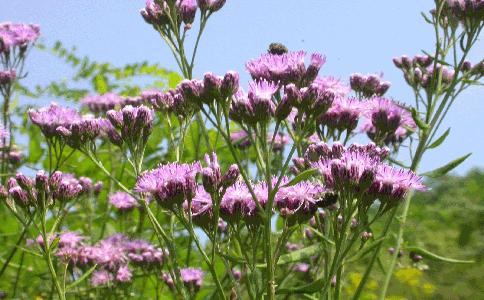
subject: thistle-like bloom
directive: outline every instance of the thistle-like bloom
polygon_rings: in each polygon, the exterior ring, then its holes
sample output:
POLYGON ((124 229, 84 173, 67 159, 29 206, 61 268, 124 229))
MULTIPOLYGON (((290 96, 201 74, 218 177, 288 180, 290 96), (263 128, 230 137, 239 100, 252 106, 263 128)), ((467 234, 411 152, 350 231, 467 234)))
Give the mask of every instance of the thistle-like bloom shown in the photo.
POLYGON ((69 146, 74 149, 79 149, 92 143, 100 134, 100 130, 99 119, 92 119, 91 116, 83 116, 81 120, 73 122, 66 127, 64 126, 60 126, 55 130, 69 146))
POLYGON ((47 139, 51 139, 55 137, 55 136, 60 137, 60 134, 55 130, 60 126, 67 128, 74 122, 81 121, 82 118, 78 111, 76 110, 65 107, 59 107, 56 103, 52 103, 49 107, 45 107, 41 108, 37 111, 30 109, 27 112, 33 123, 37 125, 41 128, 42 132, 47 139))
POLYGON ((299 83, 307 71, 305 65, 306 52, 302 50, 300 51, 290 52, 280 55, 268 53, 261 56, 257 59, 246 62, 246 71, 251 75, 253 80, 260 80, 264 79, 275 83, 279 83, 282 85, 286 85, 290 83, 299 83))
POLYGON ((125 104, 125 99, 117 94, 113 93, 107 93, 102 95, 93 95, 84 97, 81 102, 84 106, 88 107, 91 112, 96 113, 105 113, 110 110, 114 109, 125 104))
MULTIPOLYGON (((200 289, 203 282, 203 277, 204 273, 201 269, 195 268, 184 268, 180 270, 181 279, 184 283, 185 287, 192 293, 197 293, 200 289)), ((172 290, 175 288, 173 279, 172 275, 167 272, 163 272, 162 278, 172 290)))
POLYGON ((336 129, 341 132, 346 130, 351 131, 355 129, 360 118, 366 110, 367 106, 365 102, 362 102, 355 98, 350 97, 346 98, 339 97, 334 99, 334 106, 328 109, 322 116, 317 119, 317 124, 321 126, 327 126, 331 131, 336 129))
POLYGON ((111 204, 117 208, 120 214, 121 214, 132 211, 135 207, 140 207, 140 204, 133 197, 128 194, 127 193, 118 191, 118 192, 109 195, 108 197, 111 204))
POLYGON ((332 76, 325 77, 321 77, 319 76, 311 83, 314 83, 318 85, 320 90, 323 91, 328 91, 334 93, 336 97, 345 97, 350 93, 351 89, 351 88, 346 85, 342 79, 338 79, 332 76))
POLYGON ((385 145, 391 144, 400 143, 410 134, 407 129, 402 126, 405 126, 411 129, 416 130, 417 127, 410 112, 396 104, 401 104, 385 98, 374 97, 367 101, 368 109, 365 113, 365 117, 369 120, 360 127, 360 133, 366 132, 372 141, 384 138, 385 145))
POLYGON ((4 53, 6 54, 11 52, 13 47, 19 47, 20 51, 25 52, 29 44, 36 41, 40 35, 40 29, 39 25, 33 24, 26 25, 24 24, 14 24, 10 22, 0 23, 0 55, 4 53))
POLYGON ((186 199, 191 199, 195 196, 196 186, 195 178, 197 173, 201 171, 201 165, 199 161, 192 164, 179 164, 176 162, 165 165, 159 165, 157 169, 148 172, 141 175, 134 188, 134 191, 138 193, 151 193, 159 204, 166 208, 171 209, 176 204, 181 205, 186 199))
POLYGON ((97 286, 105 286, 109 284, 110 283, 114 282, 114 275, 110 272, 106 270, 103 270, 97 271, 96 270, 92 272, 92 277, 91 281, 92 285, 97 286))
POLYGON ((16 70, 12 68, 9 72, 9 70, 6 70, 0 71, 0 91, 5 85, 8 88, 9 85, 15 81, 16 75, 16 70))
MULTIPOLYGON (((209 231, 213 229, 213 203, 210 194, 206 192, 203 186, 197 186, 195 195, 191 202, 191 214, 193 222, 197 225, 209 231)), ((183 210, 188 213, 188 201, 183 202, 183 210)))
POLYGON ((190 24, 194 21, 197 9, 198 8, 194 1, 194 0, 177 0, 175 4, 175 8, 179 8, 178 13, 179 18, 186 24, 190 24))
POLYGON ((279 87, 279 85, 263 80, 259 81, 254 81, 249 84, 249 88, 248 97, 251 103, 255 119, 254 121, 263 122, 267 122, 274 114, 275 109, 275 105, 272 100, 272 97, 279 87))
POLYGON ((251 212, 247 204, 253 201, 252 196, 250 192, 245 183, 241 182, 236 182, 233 186, 229 187, 223 197, 220 206, 220 215, 222 219, 228 223, 232 223, 233 224, 239 221, 244 217, 244 213, 251 212))
POLYGON ((169 19, 168 15, 170 11, 167 3, 163 0, 164 9, 156 3, 150 0, 146 0, 146 7, 140 11, 143 18, 148 24, 155 25, 164 26, 169 24, 169 19))
POLYGON ((363 97, 368 98, 374 96, 374 95, 379 96, 383 96, 387 92, 391 85, 391 83, 387 81, 388 82, 381 82, 381 78, 383 77, 383 71, 379 77, 377 74, 372 74, 362 75, 359 73, 355 73, 350 75, 350 83, 351 87, 356 93, 360 93, 363 97))
POLYGON ((277 193, 275 199, 275 205, 279 211, 282 217, 286 218, 290 223, 294 224, 296 222, 301 223, 310 219, 317 210, 317 202, 320 201, 320 195, 328 191, 325 187, 319 184, 307 181, 303 182, 300 182, 289 187, 281 188, 277 193))

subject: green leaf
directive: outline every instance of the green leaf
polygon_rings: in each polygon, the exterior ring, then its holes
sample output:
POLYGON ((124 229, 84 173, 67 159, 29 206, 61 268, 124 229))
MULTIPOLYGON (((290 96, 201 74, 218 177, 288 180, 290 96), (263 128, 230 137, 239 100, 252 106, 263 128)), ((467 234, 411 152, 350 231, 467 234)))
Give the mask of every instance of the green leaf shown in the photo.
POLYGON ((383 242, 386 238, 387 237, 382 237, 378 239, 367 245, 362 249, 358 251, 355 255, 350 258, 345 260, 344 263, 350 263, 358 260, 362 258, 371 252, 383 242))
POLYGON ((306 226, 306 228, 308 228, 315 234, 321 238, 326 242, 334 246, 336 244, 331 240, 329 239, 321 233, 315 229, 309 226, 306 226))
MULTIPOLYGON (((282 265, 294 262, 300 261, 306 258, 308 258, 320 251, 320 245, 322 244, 316 244, 311 246, 280 256, 277 262, 277 265, 282 265)), ((258 268, 266 268, 268 264, 259 264, 255 266, 258 268)))
POLYGON ((390 157, 387 157, 386 160, 390 161, 390 162, 403 168, 409 169, 410 167, 403 164, 403 162, 398 161, 390 157))
POLYGON ((455 168, 467 159, 472 153, 468 154, 448 163, 448 164, 435 170, 421 174, 420 176, 426 176, 432 178, 438 178, 446 174, 450 171, 455 168))
POLYGON ((430 129, 430 126, 423 121, 419 116, 418 113, 415 108, 412 107, 411 110, 412 117, 418 127, 423 130, 427 130, 430 129))
POLYGON ((245 259, 233 256, 228 255, 223 253, 219 251, 216 251, 217 255, 218 255, 236 264, 245 264, 247 263, 245 259))
POLYGON ((69 285, 65 288, 65 292, 66 291, 76 286, 82 282, 88 276, 94 271, 97 266, 97 264, 96 264, 86 272, 73 283, 69 285))
POLYGON ((51 250, 53 250, 59 243, 60 239, 61 238, 57 237, 52 242, 49 248, 51 250))
POLYGON ((290 288, 276 290, 276 294, 300 293, 314 293, 324 288, 325 282, 328 280, 325 278, 321 278, 309 284, 302 286, 290 288))
POLYGON ((404 250, 407 250, 422 256, 425 259, 438 261, 442 261, 452 263, 457 263, 470 264, 475 263, 475 261, 471 261, 459 260, 448 258, 442 257, 428 251, 419 247, 407 246, 408 247, 403 247, 404 250))
POLYGON ((426 148, 428 149, 432 149, 437 147, 443 143, 443 142, 450 132, 450 128, 451 130, 450 126, 447 131, 438 139, 428 147, 426 148))
POLYGON ((435 56, 430 54, 427 52, 423 50, 422 51, 422 52, 433 59, 433 61, 437 61, 437 63, 439 63, 443 65, 452 67, 452 65, 444 61, 437 59, 435 59, 435 56))
POLYGON ((304 180, 308 179, 315 173, 320 169, 317 168, 313 168, 315 169, 306 170, 304 171, 299 174, 288 183, 282 187, 287 187, 292 186, 304 180))
POLYGON ((108 90, 107 77, 99 73, 92 79, 92 82, 97 93, 99 94, 103 94, 107 92, 108 90))
POLYGON ((433 24, 431 20, 430 22, 430 18, 429 20, 428 17, 423 13, 425 12, 421 12, 422 15, 427 23, 432 24, 433 24))
POLYGON ((18 98, 19 96, 18 93, 10 104, 9 111, 13 111, 18 105, 18 98))
POLYGON ((14 246, 21 250, 26 252, 30 254, 35 257, 42 258, 44 258, 41 254, 34 252, 28 249, 18 245, 12 245, 14 246))

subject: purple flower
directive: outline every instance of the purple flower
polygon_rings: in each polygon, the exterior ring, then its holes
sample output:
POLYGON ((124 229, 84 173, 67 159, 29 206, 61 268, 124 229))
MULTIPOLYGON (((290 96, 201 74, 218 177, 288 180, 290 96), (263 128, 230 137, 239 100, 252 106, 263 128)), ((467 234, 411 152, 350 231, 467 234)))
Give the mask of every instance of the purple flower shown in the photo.
MULTIPOLYGON (((273 150, 274 152, 283 150, 284 145, 288 145, 289 144, 291 140, 291 136, 289 135, 282 136, 282 135, 278 133, 275 137, 274 139, 274 143, 273 150)), ((268 143, 271 143, 273 138, 273 136, 272 134, 268 134, 268 143)))
POLYGON ((9 71, 10 70, 6 70, 0 71, 0 89, 2 84, 3 85, 7 86, 15 81, 16 76, 16 72, 13 68, 9 71))
POLYGON ((79 235, 82 233, 76 232, 66 231, 68 232, 63 233, 59 235, 59 243, 57 247, 62 248, 66 247, 73 248, 77 247, 83 240, 87 238, 88 237, 82 236, 79 235))
POLYGON ((159 204, 166 208, 172 208, 174 204, 181 204, 188 198, 193 198, 195 195, 196 185, 195 176, 201 169, 201 165, 199 161, 192 164, 179 164, 177 162, 165 165, 159 165, 158 168, 149 172, 142 174, 138 180, 133 190, 138 193, 151 193, 159 204))
POLYGON ((283 85, 286 85, 290 83, 298 83, 306 72, 305 64, 306 52, 302 50, 301 51, 291 52, 280 55, 268 53, 261 56, 257 59, 246 62, 246 71, 251 75, 253 80, 259 80, 263 79, 283 85))
POLYGON ((133 276, 129 267, 127 266, 122 266, 117 270, 116 279, 119 282, 127 282, 131 281, 132 276, 133 276))
POLYGON ((214 153, 212 153, 212 162, 208 154, 205 154, 205 161, 208 167, 201 170, 201 173, 203 185, 206 191, 212 194, 218 192, 220 187, 222 176, 221 170, 217 160, 217 155, 214 153))
POLYGON ((292 244, 288 242, 287 242, 285 246, 288 251, 295 251, 299 249, 299 245, 297 244, 292 244))
POLYGON ((319 77, 319 76, 311 83, 317 84, 321 90, 322 91, 328 91, 333 93, 338 97, 345 97, 350 93, 351 89, 351 88, 346 85, 343 81, 342 79, 336 79, 336 78, 332 76, 324 77, 319 77))
POLYGON ((290 186, 281 188, 277 193, 275 199, 275 205, 283 217, 293 224, 296 222, 301 223, 310 219, 317 210, 317 203, 320 199, 321 194, 328 191, 325 187, 317 183, 313 183, 308 181, 303 182, 290 186))
POLYGON ((120 191, 117 192, 108 196, 108 197, 111 204, 117 208, 120 214, 121 214, 132 211, 135 207, 140 207, 140 206, 137 201, 133 197, 128 194, 124 192, 118 192, 120 191))
POLYGON ((327 112, 317 119, 318 125, 325 126, 332 130, 336 129, 341 132, 345 130, 351 131, 356 127, 358 122, 360 118, 367 109, 365 101, 364 103, 355 98, 344 98, 340 97, 334 99, 334 106, 328 109, 327 112))
POLYGON ((233 268, 232 271, 232 273, 234 277, 234 279, 239 280, 243 277, 241 276, 243 276, 241 271, 237 269, 233 268))
POLYGON ((197 6, 193 0, 181 0, 177 0, 175 4, 175 8, 179 8, 178 14, 180 19, 186 24, 190 24, 193 23, 196 14, 197 8, 197 6))
POLYGON ((146 7, 140 11, 141 14, 145 21, 149 24, 163 26, 169 24, 169 18, 167 14, 168 13, 169 15, 169 8, 168 4, 164 1, 163 0, 164 10, 157 4, 150 0, 146 0, 146 7))
MULTIPOLYGON (((197 186, 196 193, 191 202, 191 215, 194 223, 199 226, 209 231, 213 230, 213 206, 212 199, 210 194, 206 192, 203 186, 197 186)), ((183 202, 183 210, 188 213, 188 201, 183 202)))
MULTIPOLYGON (((199 291, 203 282, 203 278, 204 272, 197 268, 184 268, 180 270, 181 278, 185 286, 191 293, 195 293, 199 291)), ((174 283, 172 277, 172 275, 166 272, 163 272, 162 278, 168 285, 172 289, 174 289, 174 283)))
POLYGON ((244 217, 243 213, 250 213, 247 204, 253 201, 252 197, 245 183, 241 182, 236 182, 233 186, 227 188, 226 192, 223 197, 220 206, 220 215, 222 219, 229 223, 236 223, 244 217))
POLYGON ((114 127, 120 129, 121 135, 115 135, 113 129, 105 124, 103 125, 111 141, 116 144, 120 144, 119 137, 117 136, 121 136, 122 140, 129 146, 132 156, 138 148, 137 145, 141 142, 145 145, 153 130, 153 118, 154 110, 142 105, 138 107, 134 107, 128 104, 119 111, 111 110, 107 112, 107 117, 113 126, 114 127))
POLYGON ((198 5, 201 11, 203 12, 207 10, 213 12, 215 12, 221 9, 225 3, 227 1, 225 0, 198 0, 198 5))
POLYGON ((7 53, 11 51, 13 47, 19 47, 21 51, 25 51, 29 44, 36 41, 40 35, 40 29, 39 25, 31 24, 27 25, 23 24, 14 24, 10 22, 0 23, 0 54, 7 53))
POLYGON ((30 109, 27 112, 33 123, 39 126, 47 139, 51 139, 56 136, 60 137, 59 133, 56 130, 59 126, 68 127, 74 122, 79 121, 82 119, 80 115, 77 110, 72 109, 65 107, 59 107, 56 103, 52 103, 49 107, 45 107, 41 108, 37 111, 30 109))
POLYGON ((299 263, 294 266, 292 270, 294 272, 305 273, 309 271, 310 269, 310 265, 305 263, 299 263))
POLYGON ((123 105, 125 101, 122 97, 117 94, 113 93, 107 93, 102 95, 97 95, 87 96, 80 100, 84 107, 85 106, 88 107, 91 112, 96 113, 105 113, 109 110, 111 110, 123 105))
POLYGON ((368 98, 374 96, 374 95, 379 96, 383 96, 387 91, 391 85, 391 83, 387 81, 388 82, 381 82, 381 78, 384 76, 382 71, 380 77, 376 74, 368 74, 364 76, 359 73, 351 74, 350 77, 350 83, 351 87, 357 94, 361 94, 364 97, 368 98))
POLYGON ((230 136, 231 141, 234 142, 238 141, 234 146, 242 150, 246 149, 246 148, 251 146, 252 144, 251 140, 249 139, 246 132, 242 130, 234 133, 231 133, 230 136), (242 138, 246 137, 245 138, 245 139, 242 138))
POLYGON ((100 130, 99 119, 92 119, 90 115, 86 115, 88 116, 83 116, 81 120, 73 122, 67 126, 60 126, 55 130, 69 146, 74 149, 79 149, 87 146, 95 140, 100 134, 100 130))
POLYGON ((114 277, 112 273, 106 270, 102 270, 98 271, 96 270, 92 272, 92 276, 91 283, 95 286, 105 286, 114 281, 114 277))

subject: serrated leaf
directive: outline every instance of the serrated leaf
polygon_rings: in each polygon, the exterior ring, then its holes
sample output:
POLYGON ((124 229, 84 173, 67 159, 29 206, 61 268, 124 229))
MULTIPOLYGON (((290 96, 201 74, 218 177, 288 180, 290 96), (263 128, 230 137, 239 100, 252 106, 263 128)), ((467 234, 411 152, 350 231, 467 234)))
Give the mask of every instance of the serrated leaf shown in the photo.
POLYGON ((446 174, 450 171, 455 168, 467 159, 472 153, 468 154, 448 163, 448 164, 433 171, 427 172, 420 175, 421 176, 426 176, 432 178, 438 178, 446 174))
POLYGON ((450 131, 451 128, 449 127, 447 131, 438 139, 428 147, 428 149, 432 149, 437 147, 442 144, 446 137, 449 135, 450 131))
POLYGON ((438 261, 442 261, 452 263, 461 263, 468 264, 475 263, 475 261, 471 261, 459 260, 448 258, 442 257, 428 251, 419 247, 407 246, 408 247, 403 247, 403 249, 412 252, 421 256, 425 259, 438 261))
MULTIPOLYGON (((294 262, 300 261, 311 256, 315 254, 319 251, 320 247, 321 244, 316 244, 311 246, 280 256, 277 262, 277 265, 282 265, 294 262)), ((255 266, 258 268, 266 268, 268 264, 259 264, 255 266)))
POLYGON ((86 272, 73 283, 69 285, 65 288, 65 292, 66 291, 76 286, 82 282, 88 276, 94 271, 97 266, 97 264, 96 264, 86 272))
POLYGON ((382 237, 378 239, 367 245, 362 249, 358 251, 355 255, 350 258, 345 260, 344 263, 350 263, 358 260, 362 258, 371 252, 383 242, 386 238, 387 237, 382 237))
POLYGON ((414 107, 412 107, 411 110, 412 117, 418 127, 423 130, 427 130, 430 129, 430 126, 423 121, 419 116, 418 113, 414 107))
POLYGON ((313 168, 315 169, 306 170, 304 171, 299 174, 288 183, 282 187, 287 187, 292 186, 304 180, 308 179, 315 173, 320 169, 317 168, 313 168))

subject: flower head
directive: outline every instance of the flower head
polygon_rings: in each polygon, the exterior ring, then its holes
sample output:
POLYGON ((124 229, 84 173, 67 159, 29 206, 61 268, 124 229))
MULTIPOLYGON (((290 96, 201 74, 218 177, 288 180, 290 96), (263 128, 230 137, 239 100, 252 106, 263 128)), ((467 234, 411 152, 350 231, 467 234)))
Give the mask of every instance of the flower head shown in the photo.
POLYGON ((110 203, 115 207, 116 207, 121 214, 132 211, 135 207, 140 207, 139 203, 137 202, 135 198, 134 198, 128 194, 127 193, 119 191, 115 193, 108 196, 110 203))
POLYGON ((159 165, 157 169, 148 172, 140 176, 133 190, 138 193, 151 193, 159 204, 167 208, 172 208, 174 204, 181 204, 188 198, 192 199, 195 195, 196 187, 195 175, 201 170, 201 164, 198 162, 191 164, 179 164, 177 162, 165 165, 159 165))
MULTIPOLYGON (((180 270, 181 279, 184 283, 185 287, 191 292, 195 293, 199 291, 203 282, 203 277, 204 273, 201 269, 195 268, 184 268, 180 270)), ((162 278, 168 285, 171 289, 175 289, 173 278, 171 274, 167 272, 163 272, 162 278)))
POLYGON ((45 107, 41 108, 37 111, 30 109, 27 112, 32 122, 40 127, 43 133, 47 139, 51 139, 56 136, 60 137, 60 133, 55 130, 60 126, 67 128, 74 122, 81 121, 82 118, 78 111, 76 110, 65 107, 59 107, 56 103, 52 103, 49 107, 45 107))

